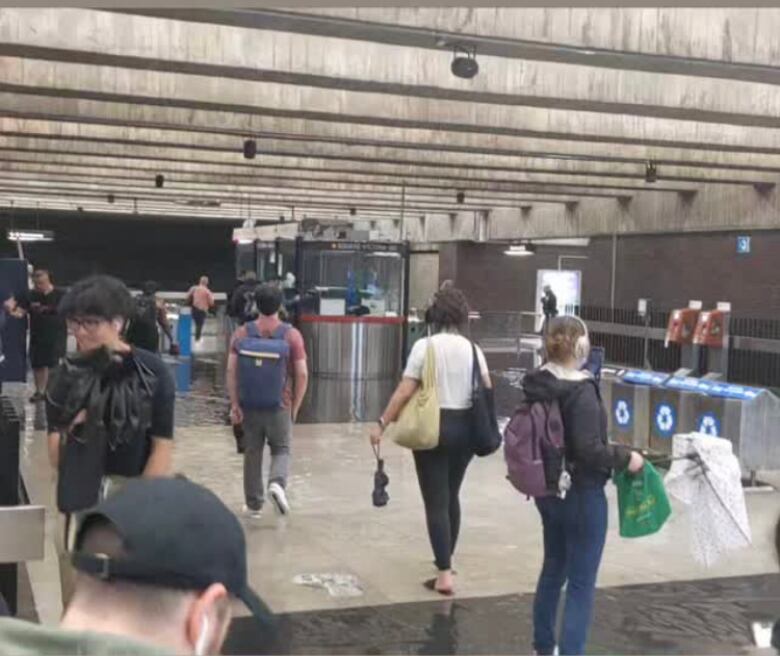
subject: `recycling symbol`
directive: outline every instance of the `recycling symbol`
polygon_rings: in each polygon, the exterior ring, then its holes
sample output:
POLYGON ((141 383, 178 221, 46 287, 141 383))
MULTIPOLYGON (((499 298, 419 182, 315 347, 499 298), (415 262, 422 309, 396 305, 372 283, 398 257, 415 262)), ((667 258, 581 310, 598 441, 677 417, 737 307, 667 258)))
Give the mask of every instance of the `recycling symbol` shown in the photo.
POLYGON ((623 399, 618 399, 615 404, 614 414, 617 424, 621 427, 626 428, 631 422, 631 411, 627 400, 623 399))
POLYGON ((674 409, 669 403, 661 402, 656 408, 655 421, 657 432, 664 437, 670 437, 674 431, 676 423, 676 418, 674 409))
POLYGON ((720 424, 717 417, 712 413, 705 413, 700 417, 699 422, 698 432, 704 434, 714 437, 718 437, 720 433, 720 424))

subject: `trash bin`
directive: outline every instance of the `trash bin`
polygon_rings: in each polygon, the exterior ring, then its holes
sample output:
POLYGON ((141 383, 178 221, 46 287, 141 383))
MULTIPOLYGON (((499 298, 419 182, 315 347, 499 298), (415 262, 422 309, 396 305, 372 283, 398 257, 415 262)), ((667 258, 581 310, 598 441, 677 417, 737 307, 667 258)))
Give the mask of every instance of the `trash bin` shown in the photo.
POLYGON ((609 413, 608 423, 610 439, 616 442, 645 450, 648 446, 648 428, 650 408, 650 389, 663 384, 669 375, 660 372, 637 370, 627 370, 617 377, 602 379, 603 401, 609 413))

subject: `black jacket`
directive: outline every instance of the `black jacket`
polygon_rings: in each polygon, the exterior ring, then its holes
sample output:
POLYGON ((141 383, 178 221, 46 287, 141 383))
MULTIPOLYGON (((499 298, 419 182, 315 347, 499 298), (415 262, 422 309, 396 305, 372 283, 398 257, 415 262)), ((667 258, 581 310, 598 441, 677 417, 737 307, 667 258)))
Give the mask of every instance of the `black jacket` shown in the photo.
POLYGON ((596 383, 592 379, 577 381, 560 379, 548 370, 540 369, 527 374, 522 382, 526 402, 558 400, 564 424, 565 447, 567 460, 571 468, 573 481, 578 484, 605 484, 610 477, 612 469, 624 469, 629 463, 631 451, 627 446, 609 444, 607 433, 607 418, 596 383))

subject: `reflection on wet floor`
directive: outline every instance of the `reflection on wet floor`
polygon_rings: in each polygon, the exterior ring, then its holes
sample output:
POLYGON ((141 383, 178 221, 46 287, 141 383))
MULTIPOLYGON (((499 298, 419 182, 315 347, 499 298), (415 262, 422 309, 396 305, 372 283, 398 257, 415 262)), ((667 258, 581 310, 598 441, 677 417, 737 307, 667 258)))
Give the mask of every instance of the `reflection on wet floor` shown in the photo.
MULTIPOLYGON (((177 384, 176 426, 183 427, 227 424, 227 397, 225 385, 225 365, 223 356, 215 355, 211 357, 198 356, 191 361, 187 359, 166 358, 174 373, 177 384)), ((348 382, 323 380, 312 378, 299 420, 303 423, 338 423, 354 421, 372 421, 376 418, 364 410, 370 407, 382 407, 389 398, 396 384, 397 380, 371 380, 359 385, 352 385, 348 382)), ((499 417, 509 417, 518 405, 518 391, 522 374, 521 370, 510 367, 506 369, 492 371, 496 402, 496 410, 499 417)))
MULTIPOLYGON (((280 616, 276 636, 272 637, 260 631, 252 619, 236 619, 229 635, 223 654, 525 654, 532 653, 531 622, 533 595, 505 595, 497 597, 475 598, 295 613, 280 616)), ((751 646, 751 624, 758 621, 774 621, 780 614, 780 574, 640 585, 597 590, 595 618, 588 650, 589 654, 738 654, 751 646)))

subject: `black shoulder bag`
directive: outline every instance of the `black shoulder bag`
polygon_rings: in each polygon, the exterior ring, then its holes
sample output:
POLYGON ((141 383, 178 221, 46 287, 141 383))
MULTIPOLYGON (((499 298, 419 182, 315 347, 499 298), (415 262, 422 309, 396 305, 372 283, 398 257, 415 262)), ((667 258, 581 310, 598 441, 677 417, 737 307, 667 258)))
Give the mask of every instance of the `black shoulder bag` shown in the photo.
POLYGON ((501 446, 502 440, 495 412, 494 392, 492 388, 487 388, 482 379, 481 369, 475 346, 472 342, 473 360, 472 393, 472 441, 474 454, 481 457, 492 454, 501 446))

